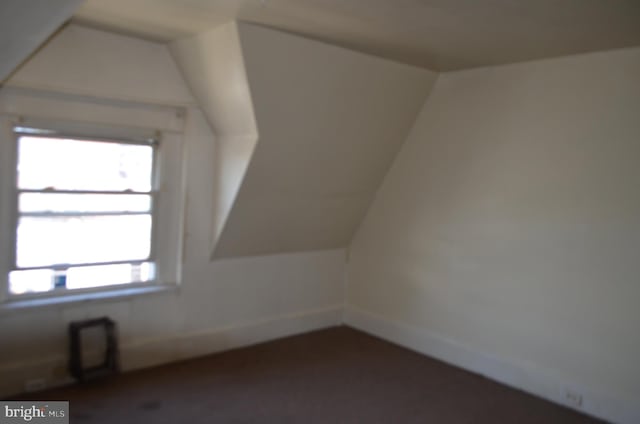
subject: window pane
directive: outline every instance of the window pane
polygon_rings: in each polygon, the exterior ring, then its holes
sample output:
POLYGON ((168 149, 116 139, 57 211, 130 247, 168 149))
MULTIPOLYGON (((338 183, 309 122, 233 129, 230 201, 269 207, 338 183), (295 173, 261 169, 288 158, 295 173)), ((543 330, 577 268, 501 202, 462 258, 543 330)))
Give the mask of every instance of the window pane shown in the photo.
POLYGON ((18 143, 18 187, 24 189, 44 189, 50 187, 61 190, 74 190, 117 191, 131 190, 136 191, 150 191, 152 180, 153 148, 150 146, 91 141, 83 141, 54 138, 20 136, 18 143))
POLYGON ((142 260, 147 259, 150 253, 151 229, 151 215, 130 215, 130 216, 52 217, 20 217, 17 232, 17 250, 16 261, 18 267, 49 266, 47 265, 142 260))
POLYGON ((67 194, 45 193, 22 193, 19 197, 19 212, 149 212, 151 208, 151 195, 91 194, 67 194))
POLYGON ((67 269, 67 279, 66 283, 68 289, 73 289, 88 288, 150 281, 154 279, 154 268, 153 263, 146 262, 141 264, 119 264, 83 267, 75 267, 67 269))
MULTIPOLYGON (((78 289, 99 287, 151 281, 155 279, 155 265, 152 261, 132 264, 118 264, 69 268, 65 271, 58 271, 58 274, 66 274, 66 289, 78 289)), ((53 276, 57 273, 52 269, 39 269, 37 270, 30 270, 12 271, 9 275, 9 289, 11 294, 20 294, 46 292, 54 290, 55 281, 53 276)))
POLYGON ((54 271, 50 269, 40 269, 37 270, 13 271, 9 273, 9 292, 12 294, 18 294, 44 292, 53 290, 54 284, 54 271))

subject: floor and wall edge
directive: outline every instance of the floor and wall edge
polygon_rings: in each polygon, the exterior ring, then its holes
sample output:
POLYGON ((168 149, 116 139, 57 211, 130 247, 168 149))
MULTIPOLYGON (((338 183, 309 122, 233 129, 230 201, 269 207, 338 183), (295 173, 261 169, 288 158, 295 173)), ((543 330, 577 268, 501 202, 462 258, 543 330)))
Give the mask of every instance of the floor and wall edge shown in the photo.
MULTIPOLYGON (((159 339, 142 341, 119 346, 122 372, 126 372, 161 365, 261 343, 285 337, 340 325, 342 324, 342 304, 286 315, 266 318, 262 320, 238 324, 159 339)), ((0 397, 7 397, 24 392, 28 382, 41 382, 39 389, 58 387, 70 384, 74 381, 67 375, 67 357, 57 356, 40 360, 6 364, 0 367, 0 373, 3 377, 0 383, 0 397)))
MULTIPOLYGON (((160 339, 143 341, 120 346, 122 370, 126 372, 146 368, 220 352, 343 324, 420 353, 559 404, 596 417, 621 424, 640 422, 640 407, 629 400, 625 400, 596 389, 578 385, 573 382, 564 381, 553 373, 530 363, 520 363, 472 350, 462 344, 422 329, 350 306, 337 305, 293 314, 267 318, 259 321, 239 324, 160 339), (566 400, 567 390, 582 395, 582 405, 576 406, 566 400)), ((66 357, 54 357, 43 360, 9 364, 0 368, 0 372, 4 377, 0 385, 0 396, 9 396, 24 392, 26 381, 37 379, 44 380, 47 388, 56 387, 73 383, 66 373, 67 361, 66 357)))
POLYGON ((550 371, 530 363, 520 363, 473 350, 459 343, 428 331, 347 305, 344 313, 346 325, 404 347, 483 376, 490 379, 561 405, 595 417, 621 424, 640 423, 640 405, 630 400, 624 400, 596 389, 578 385, 573 382, 563 380, 550 371), (566 398, 567 392, 578 393, 583 397, 581 406, 573 405, 566 398))

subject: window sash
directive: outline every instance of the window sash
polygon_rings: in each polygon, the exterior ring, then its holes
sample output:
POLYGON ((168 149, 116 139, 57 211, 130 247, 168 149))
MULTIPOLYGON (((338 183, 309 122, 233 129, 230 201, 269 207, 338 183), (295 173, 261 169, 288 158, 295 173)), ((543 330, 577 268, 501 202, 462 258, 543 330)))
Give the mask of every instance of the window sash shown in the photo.
POLYGON ((44 217, 89 217, 112 216, 124 216, 147 215, 152 215, 151 211, 141 212, 122 211, 118 211, 108 212, 104 211, 102 212, 20 212, 18 216, 21 217, 37 217, 35 218, 44 217))
POLYGON ((124 143, 113 140, 106 141, 93 138, 74 139, 63 136, 33 136, 14 133, 15 143, 15 172, 13 185, 19 190, 54 191, 56 190, 77 191, 151 192, 155 189, 158 149, 155 144, 143 143, 124 143), (128 171, 133 171, 131 179, 126 173, 123 178, 116 177, 116 171, 123 163, 122 148, 131 155, 125 162, 128 171), (56 156, 55 152, 63 152, 63 155, 56 157, 58 163, 47 160, 47 153, 56 156), (82 176, 92 172, 96 174, 91 178, 86 179, 82 176), (144 160, 142 164, 136 163, 140 159, 144 160))
POLYGON ((152 219, 154 219, 154 213, 157 203, 158 192, 154 190, 148 192, 120 191, 89 191, 59 190, 54 189, 38 190, 32 190, 16 189, 15 198, 16 199, 15 206, 16 213, 18 218, 22 216, 43 217, 54 216, 101 216, 124 215, 139 215, 148 214, 152 215, 152 219), (97 195, 125 197, 128 196, 145 196, 149 197, 149 209, 136 211, 121 209, 80 211, 20 211, 20 195, 24 194, 69 195, 79 196, 86 195, 97 195))
MULTIPOLYGON (((10 292, 9 279, 7 273, 6 298, 12 301, 32 301, 39 300, 46 301, 53 298, 71 296, 82 296, 87 294, 117 292, 124 290, 132 290, 149 287, 157 284, 158 275, 157 272, 157 263, 154 263, 155 268, 154 275, 154 279, 142 282, 134 282, 122 284, 116 284, 83 288, 75 288, 71 289, 65 288, 55 288, 48 291, 19 293, 14 293, 10 292)), ((130 262, 125 263, 130 265, 130 262)), ((134 264, 138 264, 136 261, 134 264)))
POLYGON ((145 259, 127 260, 113 261, 93 262, 53 265, 32 266, 28 267, 16 267, 9 270, 10 271, 25 271, 29 270, 50 269, 54 270, 59 269, 82 267, 87 267, 105 265, 132 264, 137 264, 147 262, 151 262, 155 263, 156 261, 151 256, 145 259))
POLYGON ((94 216, 88 216, 88 220, 84 221, 74 220, 74 224, 66 222, 63 215, 52 221, 38 217, 25 217, 26 221, 16 227, 16 260, 13 264, 14 271, 32 268, 63 268, 80 264, 92 264, 112 262, 136 262, 152 260, 155 256, 155 252, 151 249, 153 217, 150 213, 146 213, 142 219, 136 219, 133 223, 126 218, 133 215, 119 215, 115 218, 104 216, 106 222, 94 216), (135 243, 124 246, 121 238, 128 236, 127 228, 143 238, 136 238, 142 243, 135 243), (43 226, 50 231, 49 238, 44 239, 38 236, 34 239, 28 236, 43 226), (18 240, 18 231, 23 225, 24 237, 18 240), (82 249, 86 242, 97 248, 91 249, 82 249), (103 225, 119 225, 112 231, 103 225), (70 248, 61 251, 55 247, 61 245, 70 248), (107 249, 100 249, 96 241, 107 249), (135 227, 126 227, 134 223, 135 227), (75 227, 75 231, 67 231, 75 227))
POLYGON ((40 193, 47 194, 51 193, 66 194, 100 194, 131 195, 155 195, 159 192, 157 190, 145 191, 121 190, 123 191, 113 190, 78 190, 58 189, 54 188, 40 189, 20 189, 16 187, 18 194, 23 193, 40 193))
POLYGON ((83 134, 79 132, 69 132, 26 126, 14 126, 13 131, 17 138, 24 136, 39 138, 54 138, 75 140, 82 141, 89 141, 121 144, 136 145, 142 145, 156 147, 159 145, 159 136, 141 138, 112 136, 106 136, 91 134, 83 134))
MULTIPOLYGON (((157 190, 158 180, 159 137, 140 139, 115 137, 107 136, 83 135, 52 130, 40 129, 23 126, 13 126, 14 142, 12 156, 14 169, 13 180, 10 184, 13 188, 12 222, 13 226, 9 267, 8 271, 21 271, 43 269, 58 269, 62 267, 86 267, 103 265, 132 264, 147 262, 157 263, 157 249, 156 245, 157 235, 157 208, 159 191, 157 190), (48 188, 44 189, 29 189, 17 187, 18 159, 18 144, 21 136, 48 138, 68 139, 82 141, 107 142, 120 144, 152 146, 151 185, 151 191, 117 190, 75 190, 48 188), (145 259, 140 259, 93 262, 25 267, 18 267, 17 262, 17 235, 19 217, 75 216, 111 216, 114 215, 151 215, 150 249, 149 254, 145 259), (143 195, 151 196, 150 210, 146 212, 101 212, 97 213, 89 212, 70 213, 62 212, 19 212, 19 195, 23 193, 70 194, 92 194, 143 195)), ((119 285, 106 285, 95 289, 100 290, 108 290, 119 285)), ((7 293, 9 296, 30 297, 30 294, 22 294, 18 295, 7 293)), ((54 291, 37 294, 42 296, 53 295, 54 291)), ((143 284, 154 283, 157 279, 157 270, 154 280, 143 284)), ((129 283, 136 286, 142 283, 129 283)))

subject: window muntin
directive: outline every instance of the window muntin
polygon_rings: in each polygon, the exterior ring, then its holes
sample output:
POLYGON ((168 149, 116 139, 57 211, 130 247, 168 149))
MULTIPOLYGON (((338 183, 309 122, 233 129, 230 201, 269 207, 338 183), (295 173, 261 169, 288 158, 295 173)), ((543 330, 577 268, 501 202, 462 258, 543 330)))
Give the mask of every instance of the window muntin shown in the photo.
POLYGON ((124 142, 120 140, 99 140, 66 138, 62 136, 37 136, 16 132, 17 145, 16 170, 16 221, 14 265, 9 275, 9 294, 20 294, 91 288, 155 280, 155 263, 153 248, 154 205, 158 193, 153 189, 156 147, 155 143, 124 142))
POLYGON ((104 213, 131 212, 150 213, 152 205, 152 196, 148 194, 88 194, 90 193, 77 194, 29 192, 24 192, 19 195, 18 202, 18 208, 20 213, 26 214, 31 213, 35 214, 40 213, 56 212, 63 213, 104 213))

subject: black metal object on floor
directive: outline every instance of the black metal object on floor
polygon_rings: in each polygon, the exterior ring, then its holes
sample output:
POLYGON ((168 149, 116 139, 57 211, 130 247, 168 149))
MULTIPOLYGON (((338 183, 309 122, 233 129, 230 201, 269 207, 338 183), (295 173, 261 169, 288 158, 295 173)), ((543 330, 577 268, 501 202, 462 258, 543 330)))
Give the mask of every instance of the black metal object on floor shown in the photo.
POLYGON ((98 318, 69 323, 69 343, 70 349, 69 370, 71 375, 77 380, 81 382, 110 375, 115 374, 119 371, 118 350, 116 329, 116 325, 114 321, 107 317, 98 318), (81 339, 83 330, 94 327, 101 327, 104 332, 106 349, 105 349, 103 362, 96 366, 85 367, 83 361, 82 343, 81 339))

